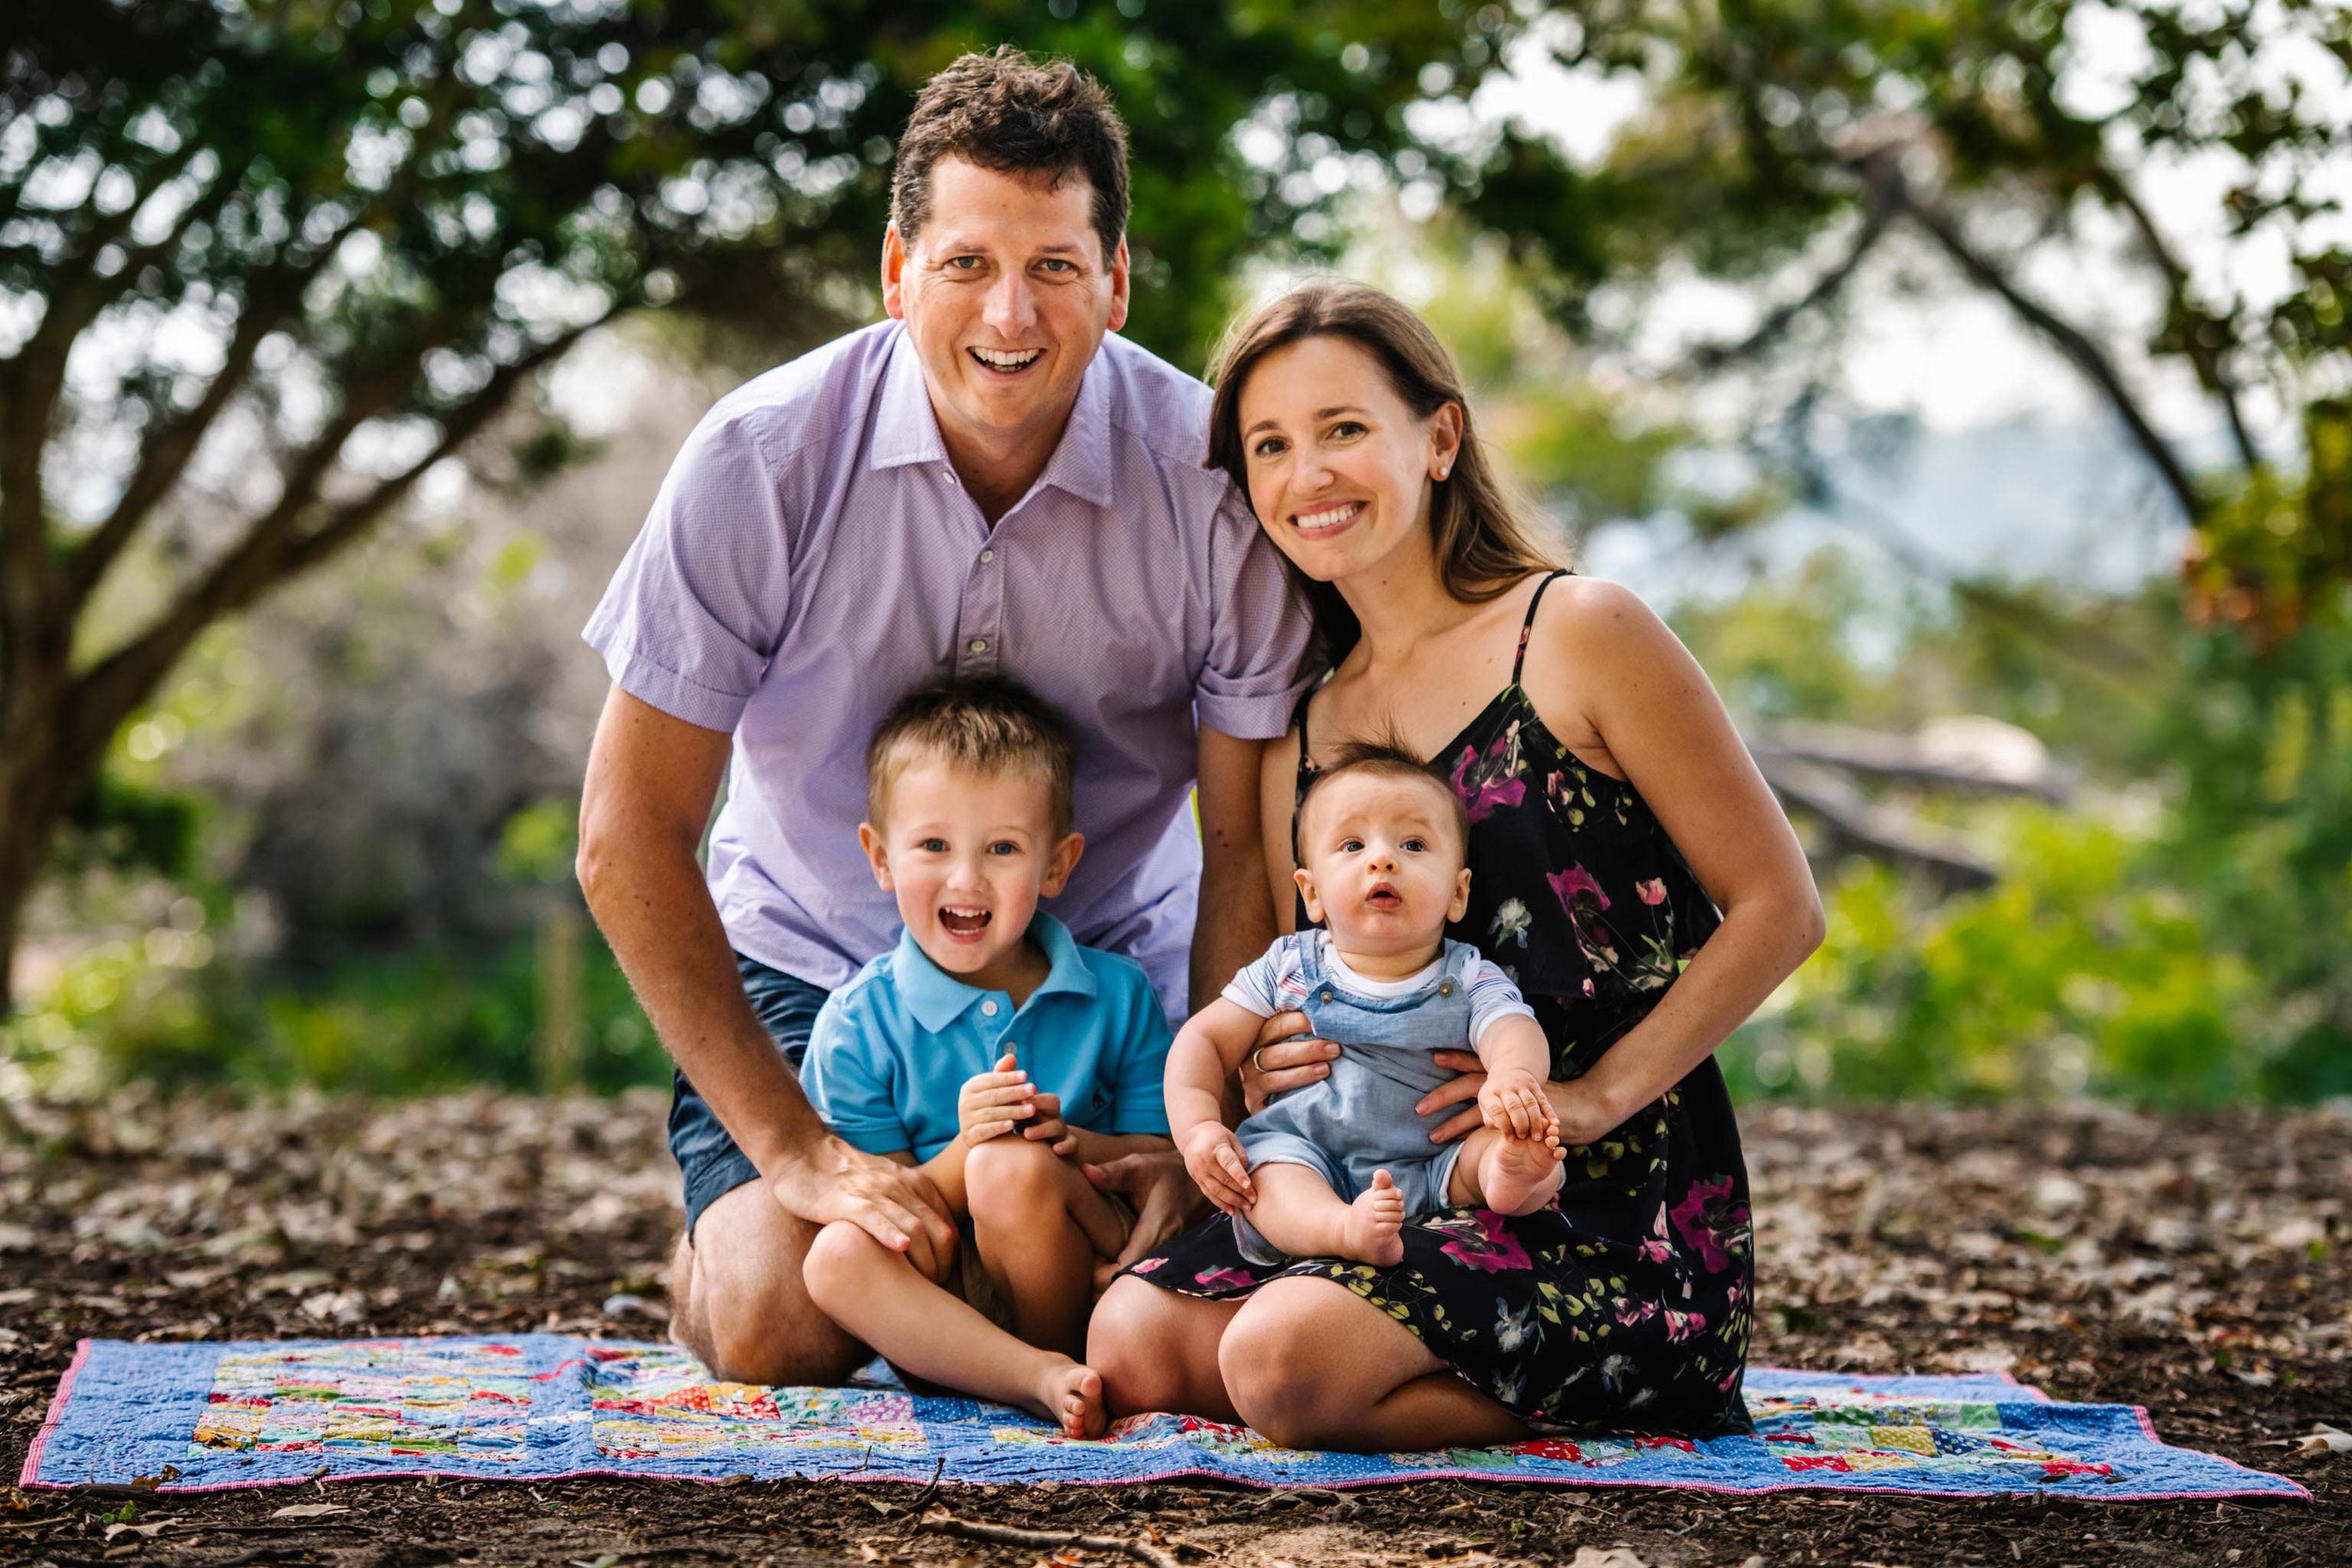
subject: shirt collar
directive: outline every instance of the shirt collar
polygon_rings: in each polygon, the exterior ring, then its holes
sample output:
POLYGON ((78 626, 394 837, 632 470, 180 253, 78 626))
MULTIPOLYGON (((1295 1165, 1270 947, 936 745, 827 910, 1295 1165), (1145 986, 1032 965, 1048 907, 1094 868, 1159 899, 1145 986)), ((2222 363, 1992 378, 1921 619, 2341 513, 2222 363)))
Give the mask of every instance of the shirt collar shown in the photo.
MULTIPOLYGON (((902 930, 892 967, 898 994, 915 1020, 927 1032, 939 1033, 959 1021, 973 1006, 993 993, 968 984, 944 971, 924 953, 911 932, 902 930)), ((1056 990, 1091 997, 1097 990, 1095 977, 1064 923, 1041 910, 1035 914, 1026 934, 1043 949, 1049 960, 1049 974, 1032 994, 1032 1000, 1056 990)))
MULTIPOLYGON (((883 378, 867 465, 875 468, 948 461, 918 354, 902 326, 898 330, 883 378)), ((1063 434, 1039 482, 1056 486, 1097 507, 1107 507, 1111 501, 1110 420, 1111 372, 1100 347, 1082 379, 1079 393, 1063 434)))

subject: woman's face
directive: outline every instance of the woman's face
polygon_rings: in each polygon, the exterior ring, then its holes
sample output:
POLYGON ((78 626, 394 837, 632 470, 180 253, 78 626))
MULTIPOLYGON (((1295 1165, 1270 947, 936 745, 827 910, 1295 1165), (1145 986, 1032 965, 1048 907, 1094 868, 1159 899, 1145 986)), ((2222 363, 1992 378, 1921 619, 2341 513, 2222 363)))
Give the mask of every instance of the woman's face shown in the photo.
POLYGON ((1389 562, 1406 546, 1417 563, 1426 558, 1431 482, 1448 473, 1458 452, 1461 415, 1451 403, 1422 420, 1399 398, 1376 358, 1350 339, 1320 335, 1287 345, 1260 359, 1242 390, 1238 409, 1251 504, 1263 527, 1287 557, 1311 578, 1336 582, 1389 562))

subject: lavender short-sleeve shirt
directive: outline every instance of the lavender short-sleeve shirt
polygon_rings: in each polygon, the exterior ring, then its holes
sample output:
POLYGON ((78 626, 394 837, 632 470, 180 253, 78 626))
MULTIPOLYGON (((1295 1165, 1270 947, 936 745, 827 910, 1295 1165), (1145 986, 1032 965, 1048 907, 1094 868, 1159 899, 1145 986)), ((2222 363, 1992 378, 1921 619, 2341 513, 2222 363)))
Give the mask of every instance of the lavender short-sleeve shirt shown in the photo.
POLYGON ((1187 801, 1196 768, 1197 722, 1244 739, 1281 735, 1300 690, 1309 621, 1276 553, 1224 475, 1203 467, 1209 392, 1200 383, 1113 334, 1089 367, 1064 436, 1036 485, 991 529, 949 466, 916 354, 896 321, 853 333, 752 381, 716 404, 684 446, 584 634, 623 690, 675 717, 735 736, 726 800, 711 833, 707 879, 735 948, 810 983, 836 988, 897 942, 895 902, 876 886, 854 832, 865 813, 864 748, 884 711, 910 689, 951 673, 1000 673, 1025 683, 1063 712, 1077 739, 1076 816, 1088 847, 1065 892, 1048 905, 1081 942, 1141 961, 1172 1018, 1183 1016, 1200 847, 1187 801))

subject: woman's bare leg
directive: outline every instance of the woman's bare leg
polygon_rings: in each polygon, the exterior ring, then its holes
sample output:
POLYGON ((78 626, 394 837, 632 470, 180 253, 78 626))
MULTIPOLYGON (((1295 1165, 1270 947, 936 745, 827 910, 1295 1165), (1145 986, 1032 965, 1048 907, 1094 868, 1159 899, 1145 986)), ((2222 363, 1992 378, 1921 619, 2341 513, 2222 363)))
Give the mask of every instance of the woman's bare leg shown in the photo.
POLYGON ((1327 1279, 1291 1275, 1271 1281, 1248 1298, 1221 1337, 1218 1358, 1227 1392, 1238 1415, 1263 1436, 1289 1447, 1382 1451, 1479 1446, 1521 1439, 1531 1434, 1524 1422, 1455 1374, 1406 1327, 1343 1286, 1327 1279))
POLYGON ((1115 1278, 1096 1306, 1089 1326, 1086 1363, 1102 1375, 1105 1403, 1114 1417, 1147 1411, 1179 1412, 1226 1423, 1239 1419, 1225 1387, 1218 1360, 1218 1341, 1243 1304, 1237 1301, 1216 1301, 1178 1294, 1132 1275, 1115 1278))

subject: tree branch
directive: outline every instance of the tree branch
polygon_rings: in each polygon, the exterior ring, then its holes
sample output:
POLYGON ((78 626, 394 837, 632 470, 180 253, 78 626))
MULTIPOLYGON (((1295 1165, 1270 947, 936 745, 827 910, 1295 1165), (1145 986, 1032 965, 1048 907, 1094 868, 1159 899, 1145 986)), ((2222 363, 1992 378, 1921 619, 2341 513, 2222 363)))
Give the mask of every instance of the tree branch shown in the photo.
POLYGON ((1971 279, 2002 298, 2022 319, 2045 337, 2094 383, 2192 524, 2203 517, 2206 504, 2169 445, 2149 421, 2103 349, 2090 338, 2023 290, 1998 265, 1966 240, 1948 213, 1913 194, 1899 166, 1899 150, 1882 149, 1855 161, 1865 180, 1880 189, 1882 200, 1912 216, 1971 279))
MULTIPOLYGON (((2175 313, 2193 313, 2224 328, 2235 343, 2235 321, 2213 316, 2198 308, 2190 296, 2188 271, 2173 252, 2149 212, 2121 174, 2101 163, 2093 175, 2092 184, 2110 204, 2122 210, 2133 223, 2142 249, 2165 276, 2169 305, 2175 313)), ((2249 470, 2260 470, 2265 462, 2245 421, 2236 387, 2217 356, 2190 330, 2182 344, 2201 384, 2220 401, 2241 460, 2249 470)))
POLYGON ((1921 823, 1896 808, 1870 802, 1836 770, 1772 754, 1769 751, 1756 757, 1768 784, 1788 807, 1813 817, 1829 832, 1832 853, 1857 852, 1928 875, 1948 892, 1973 891, 1994 884, 1998 872, 1955 835, 1921 823))
POLYGON ((1824 304, 1839 293, 1886 231, 1890 215, 1880 202, 1871 201, 1863 225, 1844 258, 1820 277, 1803 295, 1770 311, 1749 336, 1736 343, 1704 345, 1692 352, 1691 372, 1704 374, 1754 356, 1775 343, 1802 316, 1824 304))

